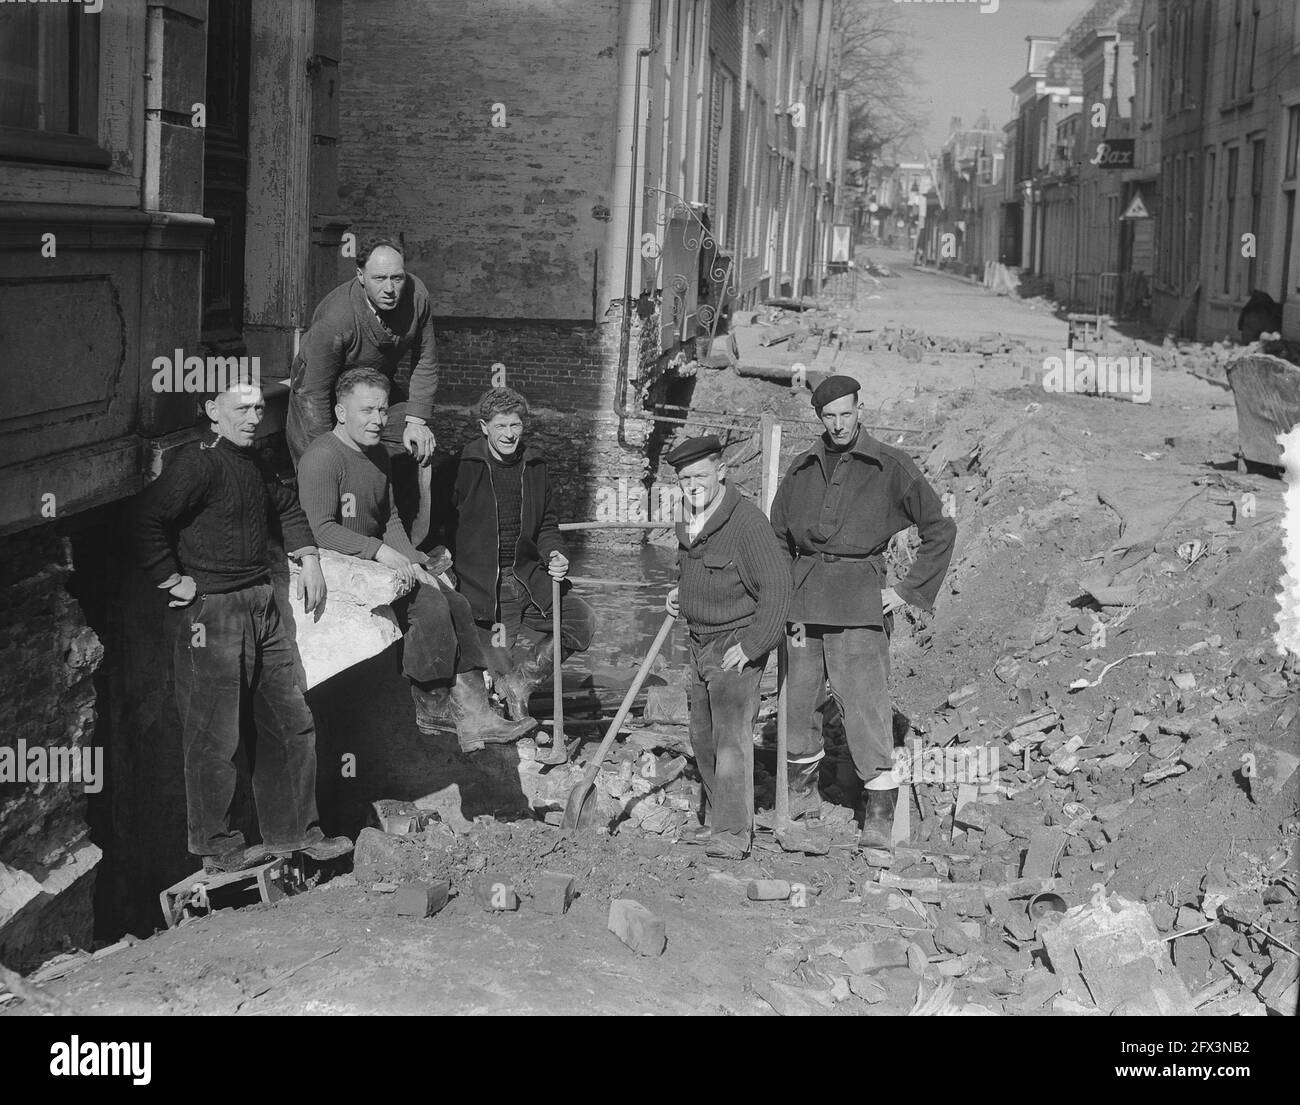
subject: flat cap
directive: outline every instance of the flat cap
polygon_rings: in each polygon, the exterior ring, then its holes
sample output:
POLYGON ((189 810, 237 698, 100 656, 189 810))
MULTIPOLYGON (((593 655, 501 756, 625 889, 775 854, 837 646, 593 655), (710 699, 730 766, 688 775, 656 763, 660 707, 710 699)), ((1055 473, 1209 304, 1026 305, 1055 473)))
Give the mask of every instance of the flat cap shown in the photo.
POLYGON ((861 387, 860 383, 854 378, 844 375, 831 375, 818 385, 812 393, 812 404, 816 410, 820 410, 830 403, 844 396, 858 393, 861 387))
POLYGON ((709 435, 686 439, 675 446, 667 455, 665 459, 674 469, 679 470, 686 465, 713 454, 721 454, 723 447, 721 442, 716 436, 709 435))

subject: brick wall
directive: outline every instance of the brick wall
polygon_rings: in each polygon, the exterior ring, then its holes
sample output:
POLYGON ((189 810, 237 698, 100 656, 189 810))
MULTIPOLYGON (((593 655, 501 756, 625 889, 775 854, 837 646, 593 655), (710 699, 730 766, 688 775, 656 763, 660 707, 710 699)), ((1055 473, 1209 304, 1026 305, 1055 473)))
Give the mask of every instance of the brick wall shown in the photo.
MULTIPOLYGON (((13 769, 20 750, 62 748, 77 750, 93 747, 95 736, 95 695, 92 678, 104 651, 66 585, 71 569, 70 544, 47 527, 0 540, 0 700, 5 704, 0 746, 13 757, 6 762, 13 769)), ((90 840, 85 792, 82 783, 12 780, 0 783, 0 962, 25 970, 61 948, 65 939, 84 946, 91 939, 93 889, 100 851, 90 840)))
POLYGON ((479 0, 467 5, 434 0, 346 0, 340 119, 340 204, 356 230, 386 229, 403 237, 409 265, 425 279, 441 314, 466 318, 591 319, 610 210, 618 80, 618 0, 479 0), (492 126, 493 104, 504 104, 506 126, 492 126))

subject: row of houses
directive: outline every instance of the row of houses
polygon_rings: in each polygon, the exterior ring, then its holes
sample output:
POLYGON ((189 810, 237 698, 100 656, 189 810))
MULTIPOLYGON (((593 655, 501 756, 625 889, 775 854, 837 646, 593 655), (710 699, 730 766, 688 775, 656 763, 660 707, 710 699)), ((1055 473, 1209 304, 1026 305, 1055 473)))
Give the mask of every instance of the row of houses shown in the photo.
POLYGON ((842 217, 846 110, 839 78, 839 0, 283 0, 116 0, 100 3, 0 4, 0 479, 0 693, 11 743, 106 751, 106 785, 87 802, 82 786, 0 782, 0 960, 25 964, 68 938, 154 926, 158 890, 187 871, 180 757, 158 601, 132 567, 128 499, 194 434, 195 396, 157 387, 157 357, 257 356, 269 405, 261 444, 274 454, 282 429, 289 364, 317 301, 354 272, 350 246, 371 230, 395 236, 434 297, 442 379, 434 432, 450 448, 471 432, 465 405, 493 384, 497 366, 534 402, 569 518, 585 518, 607 482, 644 479, 654 403, 709 344, 730 307, 817 288, 826 271, 830 226, 842 217))
POLYGON ((936 184, 942 210, 930 220, 923 248, 926 258, 993 281, 999 265, 1019 270, 1021 280, 1079 309, 1145 319, 1172 334, 1205 340, 1236 338, 1240 308, 1258 289, 1280 305, 1284 338, 1300 339, 1300 254, 1295 201, 1300 163, 1300 6, 1292 0, 1098 0, 1059 36, 1029 36, 1025 72, 1012 84, 1013 114, 999 136, 954 130, 940 158, 936 184), (983 179, 989 151, 1000 147, 1002 169, 993 180, 983 179))

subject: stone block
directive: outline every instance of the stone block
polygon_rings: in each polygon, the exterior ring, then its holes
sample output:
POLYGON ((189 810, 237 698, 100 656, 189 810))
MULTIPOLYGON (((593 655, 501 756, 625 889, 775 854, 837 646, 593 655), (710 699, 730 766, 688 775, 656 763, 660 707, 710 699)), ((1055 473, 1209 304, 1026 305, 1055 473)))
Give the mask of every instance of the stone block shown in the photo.
POLYGON ((550 915, 565 915, 575 894, 576 880, 573 876, 560 873, 543 873, 532 901, 533 908, 542 913, 550 915))
POLYGON ((746 893, 747 898, 752 901, 783 901, 789 899, 791 892, 791 884, 785 880, 752 880, 747 884, 746 893))
POLYGON ((666 928, 664 920, 633 899, 614 899, 611 903, 607 928, 631 949, 643 956, 657 956, 662 954, 666 945, 666 928))
POLYGON ((431 884, 412 884, 400 887, 394 895, 394 908, 397 916, 407 916, 423 918, 436 914, 447 904, 450 894, 450 883, 445 881, 431 884))
POLYGON ((484 910, 495 912, 516 910, 519 905, 519 898, 512 881, 504 876, 492 873, 483 873, 474 880, 473 889, 475 898, 484 910))

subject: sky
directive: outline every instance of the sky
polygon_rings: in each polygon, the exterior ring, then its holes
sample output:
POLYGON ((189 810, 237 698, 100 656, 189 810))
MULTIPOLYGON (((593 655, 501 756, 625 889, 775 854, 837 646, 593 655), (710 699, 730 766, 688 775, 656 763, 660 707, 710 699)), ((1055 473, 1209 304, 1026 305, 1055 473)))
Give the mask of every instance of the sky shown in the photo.
POLYGON ((997 0, 997 11, 983 12, 982 7, 992 7, 994 0, 904 0, 897 5, 904 20, 914 28, 914 40, 921 51, 917 71, 924 83, 918 91, 922 113, 929 112, 930 122, 924 133, 925 148, 935 151, 948 136, 951 116, 961 116, 966 126, 970 127, 985 108, 995 129, 1010 120, 1012 97, 1010 86, 1025 73, 1027 57, 1027 35, 1057 36, 1088 8, 1093 0, 997 0))

